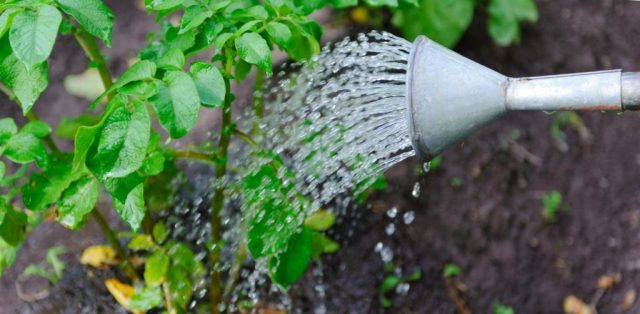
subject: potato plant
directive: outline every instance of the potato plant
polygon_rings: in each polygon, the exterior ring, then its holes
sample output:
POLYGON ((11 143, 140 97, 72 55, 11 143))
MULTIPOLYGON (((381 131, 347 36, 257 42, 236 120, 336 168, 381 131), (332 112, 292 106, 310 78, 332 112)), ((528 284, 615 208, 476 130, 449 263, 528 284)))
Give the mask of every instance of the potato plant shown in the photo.
MULTIPOLYGON (((216 180, 228 174, 229 144, 233 136, 253 145, 256 157, 274 159, 271 163, 245 177, 240 189, 245 201, 268 208, 268 215, 283 225, 287 217, 307 213, 308 208, 288 208, 286 197, 294 186, 282 183, 276 173, 285 167, 273 153, 256 147, 251 134, 236 129, 237 121, 231 110, 235 98, 230 88, 232 80, 244 81, 252 69, 256 68, 256 89, 263 89, 264 76, 272 74, 272 51, 279 48, 295 60, 306 59, 319 52, 322 27, 307 16, 314 11, 327 6, 338 8, 356 5, 356 0, 309 1, 271 0, 266 1, 168 0, 145 0, 145 6, 161 26, 161 31, 150 35, 148 45, 139 52, 137 61, 115 79, 107 66, 101 45, 111 48, 114 15, 101 0, 1 0, 0 8, 0 89, 19 106, 30 122, 19 127, 11 118, 0 119, 0 189, 0 273, 10 267, 26 235, 46 217, 52 217, 68 229, 80 229, 91 216, 98 224, 111 245, 93 248, 106 260, 96 260, 89 254, 82 258, 87 264, 97 266, 115 259, 128 277, 126 284, 115 279, 106 282, 107 287, 121 304, 133 311, 163 308, 171 313, 185 312, 192 297, 192 285, 206 270, 189 245, 170 239, 163 221, 155 221, 153 213, 168 208, 167 183, 177 173, 176 161, 187 158, 213 166, 216 180), (59 35, 74 37, 88 58, 89 67, 97 69, 105 91, 91 103, 81 116, 61 119, 56 132, 38 117, 33 109, 48 84, 48 59, 59 35), (170 141, 186 136, 194 126, 202 110, 219 110, 221 114, 218 142, 187 150, 178 150, 169 145, 170 141), (125 248, 97 208, 98 204, 109 204, 135 234, 125 248), (133 251, 145 256, 143 267, 135 264, 131 258, 133 251), (56 144, 65 140, 73 141, 73 150, 63 150, 56 144)), ((331 212, 321 210, 305 220, 305 224, 278 230, 256 217, 247 216, 247 247, 253 258, 267 258, 273 282, 286 288, 301 276, 312 259, 336 250, 339 246, 321 233, 334 223, 331 212)), ((221 184, 215 186, 210 211, 211 238, 208 243, 210 265, 221 263, 222 233, 221 212, 227 201, 225 190, 232 187, 221 184)), ((212 314, 224 310, 234 283, 233 269, 226 283, 217 267, 211 267, 208 306, 212 314)), ((264 112, 263 102, 256 98, 254 114, 258 119, 264 112)), ((397 1, 367 1, 371 5, 398 5, 397 1)), ((238 252, 239 259, 247 254, 238 252)))

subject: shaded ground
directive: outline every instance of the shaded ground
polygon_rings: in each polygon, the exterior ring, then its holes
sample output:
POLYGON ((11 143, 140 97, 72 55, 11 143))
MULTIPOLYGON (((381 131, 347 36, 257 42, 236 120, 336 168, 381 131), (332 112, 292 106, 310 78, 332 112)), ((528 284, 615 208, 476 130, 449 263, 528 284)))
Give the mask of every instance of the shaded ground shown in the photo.
MULTIPOLYGON (((595 296, 598 277, 619 272, 622 280, 598 301, 599 313, 617 313, 624 293, 631 289, 640 289, 640 238, 638 225, 640 215, 640 141, 633 135, 640 118, 636 113, 614 114, 592 113, 581 115, 593 136, 592 145, 582 145, 575 130, 566 130, 570 150, 564 154, 553 145, 549 130, 553 117, 542 113, 520 113, 506 115, 445 154, 442 168, 420 178, 416 177, 417 161, 409 161, 397 166, 388 174, 392 189, 375 195, 376 210, 363 211, 355 233, 338 254, 327 259, 323 264, 328 313, 381 313, 378 303, 378 286, 383 276, 383 263, 373 247, 379 242, 391 245, 396 256, 395 262, 408 271, 418 265, 424 272, 423 278, 412 286, 407 296, 395 298, 391 313, 455 313, 454 305, 446 293, 441 273, 444 263, 454 262, 463 269, 459 280, 467 286, 463 296, 474 313, 489 313, 496 300, 513 306, 517 313, 562 313, 562 298, 572 293, 588 302, 595 296), (561 192, 570 208, 560 213, 555 224, 546 223, 542 216, 541 195, 550 189, 561 192), (392 221, 383 212, 392 205, 403 211, 415 210, 416 219, 409 227, 400 224, 391 238, 383 230, 392 221), (418 200, 410 195, 416 179, 421 183, 422 192, 418 200), (523 158, 522 148, 541 160, 538 166, 523 158), (522 135, 515 145, 509 141, 513 129, 519 129, 522 135), (452 178, 460 178, 464 183, 455 189, 451 184, 452 178)), ((540 20, 536 26, 525 30, 521 44, 507 49, 496 48, 490 43, 481 14, 460 44, 459 51, 473 59, 511 76, 534 75, 615 68, 639 71, 640 50, 635 47, 640 38, 640 3, 629 1, 597 0, 539 1, 540 20)), ((30 307, 18 300, 13 286, 18 273, 31 261, 42 259, 44 247, 64 242, 74 253, 67 259, 76 261, 79 249, 97 240, 92 237, 96 228, 92 225, 71 243, 67 230, 47 223, 26 243, 12 272, 0 280, 1 313, 51 312, 30 307)), ((74 44, 68 39, 59 44, 53 57, 51 85, 37 108, 45 118, 74 112, 78 99, 65 95, 61 82, 64 73, 78 73, 85 67, 84 57, 67 53, 74 44)), ((142 43, 149 24, 144 13, 131 9, 128 1, 109 1, 119 17, 114 42, 142 43)), ((318 297, 308 279, 293 290, 294 299, 306 313, 308 304, 315 304, 318 297)), ((119 47, 111 51, 110 64, 120 72, 139 47, 119 47)), ((4 96, 0 96, 0 116, 15 115, 4 96)), ((635 304, 627 313, 640 313, 640 305, 635 304)))

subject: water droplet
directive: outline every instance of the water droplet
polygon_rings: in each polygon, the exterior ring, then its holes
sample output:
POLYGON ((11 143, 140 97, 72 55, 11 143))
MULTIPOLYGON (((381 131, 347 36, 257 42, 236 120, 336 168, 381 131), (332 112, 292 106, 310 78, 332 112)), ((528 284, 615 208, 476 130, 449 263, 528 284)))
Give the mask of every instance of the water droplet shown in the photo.
POLYGON ((383 243, 381 242, 379 242, 375 245, 374 250, 376 252, 381 252, 384 247, 383 243))
POLYGON ((398 208, 394 206, 395 207, 391 207, 388 211, 387 209, 386 215, 390 218, 395 218, 397 216, 398 212, 398 208))
POLYGON ((421 188, 420 183, 418 182, 416 182, 414 186, 412 191, 412 195, 414 198, 418 198, 420 196, 421 188))
POLYGON ((423 163, 423 170, 426 174, 427 173, 431 170, 431 163, 430 161, 428 162, 423 163))
POLYGON ((407 295, 410 289, 410 284, 408 283, 402 283, 397 286, 396 287, 396 292, 398 295, 405 296, 407 295))
POLYGON ((388 263, 392 261, 393 259, 393 253, 390 247, 384 247, 380 253, 381 254, 381 258, 384 263, 388 263))
POLYGON ((411 224, 414 220, 415 219, 415 215, 414 211, 408 211, 403 214, 403 222, 407 225, 411 224))
POLYGON ((391 223, 385 228, 385 233, 390 236, 394 234, 396 227, 395 229, 395 224, 391 223))

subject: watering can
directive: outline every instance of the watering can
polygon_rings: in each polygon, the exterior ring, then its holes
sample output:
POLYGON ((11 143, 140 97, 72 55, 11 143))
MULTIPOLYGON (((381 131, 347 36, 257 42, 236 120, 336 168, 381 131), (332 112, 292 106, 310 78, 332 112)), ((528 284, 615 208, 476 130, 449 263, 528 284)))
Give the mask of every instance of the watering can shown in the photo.
POLYGON ((440 45, 424 36, 420 36, 415 41, 408 61, 407 84, 407 103, 409 107, 409 122, 413 145, 417 154, 424 159, 428 160, 439 154, 451 145, 461 140, 480 127, 508 111, 535 110, 553 111, 560 110, 590 110, 611 111, 640 110, 640 73, 615 70, 535 77, 521 78, 510 78, 470 60, 440 45))

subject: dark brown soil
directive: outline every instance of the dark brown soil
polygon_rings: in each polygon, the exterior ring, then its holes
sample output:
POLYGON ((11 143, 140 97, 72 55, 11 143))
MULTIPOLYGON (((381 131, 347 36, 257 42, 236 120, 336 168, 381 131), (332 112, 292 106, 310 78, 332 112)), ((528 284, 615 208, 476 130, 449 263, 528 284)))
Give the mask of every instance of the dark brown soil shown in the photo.
MULTIPOLYGON (((396 257, 394 262, 406 271, 419 267, 423 272, 422 280, 412 284, 407 296, 394 297, 391 313, 456 313, 452 299, 448 296, 441 272, 445 263, 457 263, 463 271, 458 279, 466 288, 461 294, 473 313, 492 313, 492 304, 498 301, 512 306, 517 313, 561 313, 564 296, 574 294, 589 303, 597 293, 597 281, 602 275, 620 274, 621 281, 606 292, 596 305, 599 313, 620 313, 623 294, 632 289, 640 289, 640 227, 640 140, 634 135, 640 116, 634 113, 616 114, 592 113, 580 115, 593 136, 590 146, 582 142, 575 130, 568 128, 566 132, 569 149, 565 154, 556 148, 550 135, 550 126, 554 117, 543 113, 507 114, 445 154, 442 167, 420 178, 416 175, 419 164, 415 159, 401 164, 388 173, 392 189, 374 196, 376 206, 371 210, 362 210, 355 232, 338 253, 323 262, 328 313, 382 313, 378 301, 378 287, 384 275, 383 264, 374 247, 378 241, 392 246, 396 257), (553 224, 546 222, 542 215, 541 196, 552 189, 561 192, 568 206, 553 224), (392 221, 383 212, 392 206, 417 213, 415 221, 408 227, 399 222, 394 236, 388 237, 383 229, 392 221), (417 181, 421 182, 422 192, 418 200, 411 196, 412 185, 417 181), (513 129, 518 129, 522 135, 514 144, 510 140, 513 129), (461 178, 464 183, 456 188, 451 185, 452 178, 461 178), (523 150, 533 155, 523 159, 523 150), (538 157, 541 163, 532 163, 538 157)), ((640 70, 636 60, 640 60, 640 2, 617 0, 557 0, 539 1, 540 21, 524 31, 521 44, 505 49, 496 48, 486 34, 484 13, 480 13, 458 48, 464 55, 514 77, 615 68, 640 70)), ((0 282, 0 313, 46 313, 18 300, 13 286, 17 276, 32 260, 41 260, 45 248, 53 244, 66 244, 74 252, 69 260, 77 260, 80 248, 101 239, 92 224, 77 240, 69 240, 69 232, 51 224, 44 224, 26 244, 15 266, 0 282)), ((84 58, 76 53, 72 40, 62 40, 53 56, 51 86, 37 107, 42 116, 46 118, 78 112, 85 102, 65 95, 61 83, 65 73, 79 73, 85 66, 84 58)), ((111 50, 109 62, 118 73, 139 47, 150 24, 144 13, 131 8, 129 1, 108 1, 119 16, 115 42, 127 42, 131 45, 111 50)), ((317 300, 312 281, 306 280, 293 289, 294 302, 306 313, 317 300)), ((0 96, 0 116, 18 116, 4 97, 0 96)), ((626 313, 640 313, 640 305, 634 304, 626 313)), ((80 277, 76 268, 69 270, 80 277)))
MULTIPOLYGON (((415 160, 404 163, 391 170, 388 177, 394 189, 379 194, 374 198, 385 203, 383 210, 396 205, 404 211, 415 210, 416 219, 411 226, 398 228, 392 238, 385 235, 384 227, 392 221, 382 212, 368 212, 360 223, 361 229, 339 253, 324 264, 329 313, 382 313, 377 298, 377 288, 384 275, 383 264, 374 247, 377 242, 391 244, 396 254, 396 264, 408 270, 417 265, 425 272, 422 281, 412 285, 408 296, 396 298, 390 313, 456 313, 453 302, 446 292, 441 273, 445 263, 456 263, 463 269, 459 280, 467 287, 463 295, 473 313, 492 313, 492 304, 498 301, 512 306, 516 313, 561 313, 564 296, 574 294, 588 303, 595 297, 599 277, 619 273, 622 281, 604 294, 597 304, 598 313, 620 313, 623 294, 632 289, 640 289, 640 241, 638 223, 640 215, 640 143, 635 135, 640 118, 637 113, 614 114, 590 113, 581 115, 593 136, 592 145, 583 145, 574 129, 567 131, 569 150, 565 154, 556 148, 550 135, 550 126, 554 117, 542 112, 507 114, 445 154, 442 168, 418 179, 415 174, 420 165, 415 160), (541 195, 550 189, 561 192, 570 209, 561 212, 556 223, 546 223, 542 215, 541 195), (517 149, 524 149, 541 160, 540 166, 524 160, 517 149), (416 200, 410 194, 415 181, 422 184, 422 195, 416 200), (513 129, 519 129, 522 135, 515 146, 508 144, 513 129), (452 178, 461 178, 465 184, 455 189, 450 183, 452 178)), ((507 49, 496 48, 485 33, 485 19, 477 18, 459 46, 459 51, 472 59, 511 76, 525 76, 619 68, 639 71, 640 3, 630 1, 564 0, 560 1, 539 1, 540 21, 524 31, 521 44, 507 49)), ((626 313, 640 313, 640 306, 637 301, 626 313)))

